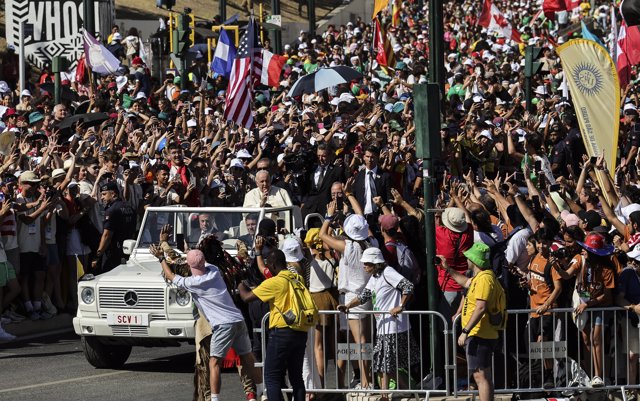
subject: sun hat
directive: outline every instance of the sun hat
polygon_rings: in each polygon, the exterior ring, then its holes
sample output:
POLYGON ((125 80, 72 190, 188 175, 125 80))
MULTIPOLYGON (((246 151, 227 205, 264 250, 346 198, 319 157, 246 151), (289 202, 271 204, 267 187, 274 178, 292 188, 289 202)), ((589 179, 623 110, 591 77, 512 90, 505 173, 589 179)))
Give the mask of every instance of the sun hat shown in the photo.
POLYGON ((39 177, 32 171, 28 170, 23 172, 20 176, 20 180, 21 182, 34 183, 38 183, 41 181, 39 177))
POLYGON ((360 262, 365 263, 377 264, 381 263, 385 263, 385 260, 380 249, 375 247, 371 247, 366 249, 365 249, 361 257, 360 262))
POLYGON ((627 253, 627 257, 628 257, 637 261, 640 261, 640 244, 637 244, 631 251, 627 253))
POLYGON ((584 242, 577 241, 579 245, 590 253, 600 256, 607 256, 612 254, 615 249, 613 245, 606 243, 604 236, 598 233, 591 232, 587 235, 584 242))
POLYGON ((298 262, 304 259, 304 256, 300 242, 294 237, 289 237, 283 242, 281 250, 285 254, 285 258, 287 262, 298 262))
POLYGON ((36 111, 29 114, 29 124, 32 125, 45 119, 42 113, 36 111))
POLYGON ((562 219, 567 227, 574 226, 578 226, 580 222, 580 218, 577 215, 566 210, 563 210, 560 215, 562 219))
POLYGON ((236 158, 241 159, 245 158, 246 159, 252 159, 252 157, 250 153, 245 149, 241 149, 237 152, 236 157, 236 158))
POLYGON ((51 177, 54 179, 65 176, 66 174, 65 170, 60 168, 57 168, 52 171, 51 177))
POLYGON ((442 221, 443 225, 452 231, 459 233, 465 232, 467 230, 468 226, 464 212, 461 208, 451 207, 445 209, 442 215, 442 221))
POLYGON ((466 258, 474 264, 482 269, 488 268, 491 266, 490 261, 490 250, 489 246, 485 244, 480 242, 475 242, 473 246, 463 253, 466 258))
POLYGON ((343 225, 345 234, 350 238, 356 241, 364 240, 368 238, 368 232, 369 226, 364 216, 356 214, 350 214, 345 220, 343 225))

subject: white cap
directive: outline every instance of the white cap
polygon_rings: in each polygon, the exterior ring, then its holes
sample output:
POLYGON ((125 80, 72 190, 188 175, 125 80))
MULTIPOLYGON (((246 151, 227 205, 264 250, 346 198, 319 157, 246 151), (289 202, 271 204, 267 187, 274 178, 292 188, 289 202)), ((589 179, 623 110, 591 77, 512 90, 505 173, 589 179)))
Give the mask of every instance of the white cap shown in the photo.
POLYGON ((304 256, 300 242, 296 238, 290 237, 284 240, 281 251, 285 254, 286 262, 298 262, 304 259, 304 256))
POLYGON ((236 154, 236 158, 240 159, 244 158, 251 159, 253 158, 249 152, 245 149, 240 149, 236 154))
POLYGON ((147 96, 146 95, 144 92, 138 92, 136 95, 135 100, 146 99, 147 96))
POLYGON ((489 138, 487 139, 491 140, 494 138, 489 130, 482 130, 479 135, 479 136, 489 138))
POLYGON ((236 167, 237 168, 245 169, 243 162, 239 159, 237 158, 235 158, 231 160, 230 164, 230 168, 236 167))
POLYGON ((537 86, 534 92, 535 94, 542 95, 547 95, 548 93, 545 86, 541 85, 538 85, 540 86, 537 86))
POLYGON ((116 40, 120 40, 122 39, 122 35, 118 32, 117 32, 112 35, 112 41, 116 40))
POLYGON ((380 249, 376 247, 371 247, 366 249, 365 249, 361 257, 360 262, 365 263, 377 264, 381 263, 385 263, 385 260, 380 249))
POLYGON ((637 109, 633 103, 626 103, 623 108, 623 110, 624 112, 629 111, 633 111, 637 112, 637 109))
POLYGON ((32 97, 32 96, 31 92, 27 89, 25 89, 21 92, 21 96, 23 96, 32 97))
POLYGON ((10 92, 10 89, 6 81, 0 81, 0 93, 3 93, 10 92))

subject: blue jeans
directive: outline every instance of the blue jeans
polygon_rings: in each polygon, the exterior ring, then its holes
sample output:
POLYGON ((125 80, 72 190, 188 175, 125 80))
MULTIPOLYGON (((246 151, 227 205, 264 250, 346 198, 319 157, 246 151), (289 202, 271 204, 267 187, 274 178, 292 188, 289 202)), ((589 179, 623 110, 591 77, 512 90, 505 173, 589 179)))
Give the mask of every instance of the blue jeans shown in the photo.
POLYGON ((287 328, 270 329, 264 366, 264 377, 267 394, 269 401, 282 401, 284 400, 281 390, 284 386, 284 376, 286 371, 293 390, 293 401, 305 401, 306 392, 302 375, 302 370, 307 338, 307 333, 294 330, 287 328))

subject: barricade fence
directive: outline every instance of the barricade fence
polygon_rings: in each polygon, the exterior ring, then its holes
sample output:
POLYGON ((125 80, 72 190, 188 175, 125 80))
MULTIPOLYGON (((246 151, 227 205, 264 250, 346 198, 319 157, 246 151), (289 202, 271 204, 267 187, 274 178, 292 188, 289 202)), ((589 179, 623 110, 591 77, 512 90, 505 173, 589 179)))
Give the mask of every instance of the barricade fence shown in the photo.
MULTIPOLYGON (((476 393, 472 376, 466 366, 465 350, 456 344, 461 331, 459 315, 450 322, 440 313, 431 311, 406 311, 393 318, 387 311, 350 311, 349 315, 336 311, 320 311, 320 324, 309 332, 303 372, 303 377, 308 392, 371 395, 405 395, 425 397, 436 395, 468 395, 476 393), (437 361, 433 349, 442 349, 443 360, 437 361), (354 386, 358 380, 362 386, 354 386)), ((551 309, 541 320, 534 317, 534 310, 509 310, 507 326, 497 341, 491 365, 495 393, 561 393, 566 396, 598 387, 604 390, 619 390, 626 401, 625 391, 640 391, 638 380, 638 356, 640 352, 640 329, 635 314, 618 307, 588 308, 576 318, 572 308, 551 309), (602 386, 591 386, 595 375, 603 380, 602 386)), ((264 359, 268 353, 268 313, 262 320, 262 353, 264 359)), ((284 388, 283 392, 291 392, 291 388, 284 388)))
MULTIPOLYGON (((350 311, 349 315, 336 311, 320 311, 320 324, 314 329, 309 330, 303 372, 303 378, 308 392, 319 393, 332 393, 360 395, 409 395, 415 397, 451 394, 450 383, 449 348, 450 324, 440 313, 428 311, 406 311, 395 317, 387 311, 350 311), (445 350, 443 361, 436 361, 432 350, 442 346, 445 350)), ((262 353, 264 359, 268 353, 268 313, 262 320, 262 353)), ((283 392, 292 392, 289 387, 283 392)))
MULTIPOLYGON (((491 366, 496 393, 557 392, 565 396, 596 388, 621 391, 626 401, 625 390, 637 391, 640 387, 638 383, 638 359, 640 331, 636 314, 617 307, 585 309, 582 314, 576 315, 572 308, 551 309, 542 317, 536 315, 534 310, 509 310, 507 326, 497 342, 491 366)), ((461 332, 460 315, 453 321, 452 344, 457 353, 454 357, 453 390, 455 396, 474 393, 472 375, 466 368, 465 350, 457 346, 457 339, 461 332)))

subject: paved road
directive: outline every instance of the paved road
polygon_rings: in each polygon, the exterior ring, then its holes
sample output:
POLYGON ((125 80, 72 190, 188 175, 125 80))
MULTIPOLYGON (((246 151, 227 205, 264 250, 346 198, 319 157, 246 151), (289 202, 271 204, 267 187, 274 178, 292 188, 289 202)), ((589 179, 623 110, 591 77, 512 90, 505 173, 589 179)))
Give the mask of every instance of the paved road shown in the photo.
MULTIPOLYGON (((84 358, 79 339, 75 334, 69 334, 29 342, 0 346, 0 401, 37 401, 114 400, 187 401, 192 399, 194 353, 192 347, 188 345, 177 348, 134 348, 128 362, 122 370, 98 370, 89 365, 84 358)), ((243 401, 245 397, 235 370, 223 373, 222 399, 243 401)))

